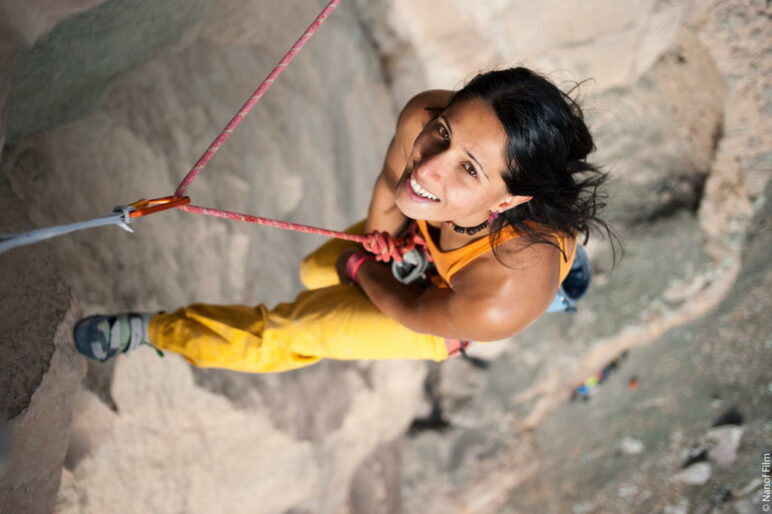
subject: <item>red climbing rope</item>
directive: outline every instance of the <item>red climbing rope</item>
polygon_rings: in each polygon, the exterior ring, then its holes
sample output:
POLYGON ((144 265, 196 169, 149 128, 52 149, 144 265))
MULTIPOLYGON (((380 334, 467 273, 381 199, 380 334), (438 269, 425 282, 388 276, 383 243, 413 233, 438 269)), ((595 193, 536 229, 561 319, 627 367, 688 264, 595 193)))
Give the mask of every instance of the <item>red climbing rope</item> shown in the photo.
POLYGON ((175 196, 182 196, 190 184, 240 123, 282 72, 294 58, 300 50, 314 34, 325 20, 338 4, 340 0, 331 0, 328 4, 289 50, 254 92, 238 112, 230 121, 195 164, 176 189, 175 196))
MULTIPOLYGON (((340 0, 331 0, 327 5, 264 80, 211 144, 180 183, 175 193, 176 197, 183 196, 189 186, 199 173, 243 120, 249 112, 312 36, 338 4, 340 0)), ((279 228, 309 233, 359 242, 365 242, 369 239, 364 236, 349 234, 342 232, 277 220, 217 209, 192 205, 181 205, 177 208, 190 212, 254 223, 279 228)))
POLYGON ((425 245, 424 241, 411 232, 406 238, 394 238, 386 234, 357 235, 310 226, 211 208, 189 205, 190 199, 184 195, 188 187, 276 79, 294 58, 338 4, 340 0, 331 0, 263 81, 237 113, 214 140, 177 187, 173 196, 150 200, 140 200, 122 209, 123 215, 118 214, 80 224, 64 227, 65 231, 44 229, 44 235, 29 233, 11 236, 0 236, 0 251, 75 230, 96 226, 92 221, 98 222, 98 224, 117 223, 125 228, 130 219, 175 207, 185 211, 248 222, 290 230, 353 241, 362 243, 381 260, 401 260, 401 256, 414 248, 416 244, 425 245))
POLYGON ((359 235, 336 231, 305 225, 255 216, 241 213, 191 205, 180 207, 180 208, 189 212, 253 223, 289 230, 319 235, 363 243, 367 242, 369 238, 363 235, 359 235))
MULTIPOLYGON (((289 230, 319 235, 363 243, 374 253, 378 255, 379 260, 401 260, 401 256, 424 242, 413 233, 404 238, 392 238, 379 234, 358 235, 316 227, 218 209, 182 203, 176 207, 182 210, 195 213, 253 223, 289 230)), ((325 20, 338 4, 340 0, 331 0, 264 80, 211 144, 178 186, 174 196, 178 198, 183 196, 191 183, 254 106, 325 20)))

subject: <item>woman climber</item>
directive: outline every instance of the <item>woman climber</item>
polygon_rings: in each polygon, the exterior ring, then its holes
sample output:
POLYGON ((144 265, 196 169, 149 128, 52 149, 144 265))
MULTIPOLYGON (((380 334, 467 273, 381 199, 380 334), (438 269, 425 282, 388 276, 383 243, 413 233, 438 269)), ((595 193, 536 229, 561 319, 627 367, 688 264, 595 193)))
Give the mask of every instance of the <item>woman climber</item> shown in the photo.
POLYGON ((416 95, 402 110, 381 171, 374 188, 367 219, 349 231, 374 234, 367 246, 333 239, 304 259, 299 273, 306 288, 294 301, 274 307, 194 304, 169 313, 100 315, 83 318, 73 330, 77 348, 84 355, 102 361, 143 344, 177 353, 194 365, 250 372, 277 372, 303 367, 324 359, 428 359, 440 361, 458 352, 466 340, 485 341, 507 338, 523 330, 547 310, 575 261, 578 236, 587 236, 591 225, 610 230, 596 215, 599 208, 598 188, 607 177, 585 160, 595 147, 578 105, 545 78, 523 67, 479 74, 458 92, 435 90, 416 95), (421 283, 403 284, 386 264, 405 234, 422 244, 436 271, 421 283))

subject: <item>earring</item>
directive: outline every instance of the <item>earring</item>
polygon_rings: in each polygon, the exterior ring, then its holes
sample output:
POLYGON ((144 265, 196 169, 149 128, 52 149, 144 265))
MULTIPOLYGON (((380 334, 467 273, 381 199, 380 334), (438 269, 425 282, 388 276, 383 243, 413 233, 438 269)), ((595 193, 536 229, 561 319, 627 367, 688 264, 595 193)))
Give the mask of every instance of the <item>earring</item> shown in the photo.
POLYGON ((499 213, 495 211, 492 211, 487 219, 487 223, 489 224, 499 217, 499 213))

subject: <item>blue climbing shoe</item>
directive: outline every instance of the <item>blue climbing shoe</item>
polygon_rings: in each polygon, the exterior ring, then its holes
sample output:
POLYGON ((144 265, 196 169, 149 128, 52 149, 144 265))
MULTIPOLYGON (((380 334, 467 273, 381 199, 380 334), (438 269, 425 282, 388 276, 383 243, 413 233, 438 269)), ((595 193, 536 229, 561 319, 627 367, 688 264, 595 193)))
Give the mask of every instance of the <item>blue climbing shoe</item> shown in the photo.
MULTIPOLYGON (((76 325, 73 332, 75 344, 78 351, 86 357, 103 362, 118 354, 131 352, 143 344, 151 346, 147 334, 148 323, 153 314, 124 313, 115 315, 93 315, 80 320, 76 325)), ((155 350, 162 356, 160 350, 155 350)))

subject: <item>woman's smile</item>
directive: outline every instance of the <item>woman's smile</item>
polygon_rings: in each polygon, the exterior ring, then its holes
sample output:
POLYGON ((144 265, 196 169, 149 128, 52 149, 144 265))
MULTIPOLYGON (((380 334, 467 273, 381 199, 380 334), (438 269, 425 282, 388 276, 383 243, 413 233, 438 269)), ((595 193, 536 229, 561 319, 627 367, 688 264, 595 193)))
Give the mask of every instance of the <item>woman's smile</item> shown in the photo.
POLYGON ((405 181, 405 187, 409 197, 415 201, 426 202, 439 202, 440 200, 437 196, 428 190, 419 183, 411 172, 405 181))
POLYGON ((481 100, 474 99, 450 106, 427 124, 415 139, 406 167, 395 193, 395 204, 409 218, 433 221, 452 221, 467 225, 475 225, 485 220, 508 193, 499 171, 505 168, 505 153, 506 133, 491 107, 481 100))

